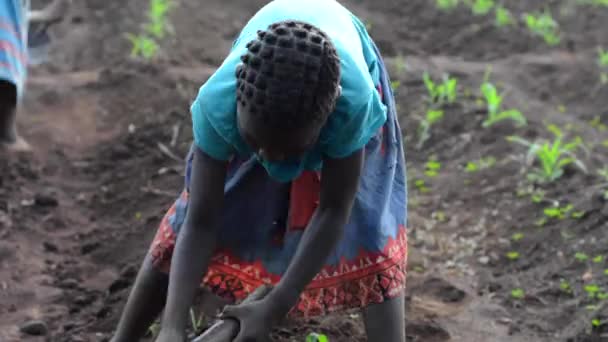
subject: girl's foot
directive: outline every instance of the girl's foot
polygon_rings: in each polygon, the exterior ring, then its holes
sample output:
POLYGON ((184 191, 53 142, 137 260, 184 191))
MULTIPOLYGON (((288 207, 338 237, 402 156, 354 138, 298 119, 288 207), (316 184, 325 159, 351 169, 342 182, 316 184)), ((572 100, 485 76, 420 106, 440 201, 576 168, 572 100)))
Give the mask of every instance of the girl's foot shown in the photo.
POLYGON ((20 136, 17 135, 16 139, 13 141, 7 142, 9 141, 0 141, 0 150, 4 150, 8 152, 17 153, 22 153, 31 152, 31 147, 27 141, 20 136))

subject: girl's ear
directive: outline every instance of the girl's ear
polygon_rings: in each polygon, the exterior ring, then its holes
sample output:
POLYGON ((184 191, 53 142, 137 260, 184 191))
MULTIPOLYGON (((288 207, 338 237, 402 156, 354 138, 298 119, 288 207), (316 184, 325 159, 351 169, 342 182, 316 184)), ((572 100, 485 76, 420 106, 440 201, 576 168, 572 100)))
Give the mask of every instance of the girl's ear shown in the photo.
POLYGON ((342 94, 342 89, 341 85, 338 85, 337 90, 336 98, 339 98, 342 94))

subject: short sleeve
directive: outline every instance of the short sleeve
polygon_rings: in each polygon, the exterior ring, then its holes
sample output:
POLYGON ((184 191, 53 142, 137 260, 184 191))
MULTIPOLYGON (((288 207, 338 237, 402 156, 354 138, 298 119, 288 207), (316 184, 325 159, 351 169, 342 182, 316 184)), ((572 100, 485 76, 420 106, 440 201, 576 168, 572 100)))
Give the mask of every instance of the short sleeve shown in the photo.
POLYGON ((365 146, 370 140, 375 135, 385 122, 387 117, 386 107, 381 101, 379 93, 374 90, 369 94, 367 102, 362 103, 360 107, 350 107, 347 112, 339 111, 332 113, 325 128, 328 132, 326 141, 324 145, 324 154, 331 158, 343 158, 348 156, 365 146))
POLYGON ((360 54, 355 54, 341 50, 342 46, 338 45, 338 52, 341 56, 341 81, 342 93, 337 102, 335 111, 329 116, 328 121, 322 132, 321 140, 324 155, 331 158, 343 158, 364 147, 386 121, 387 117, 387 110, 376 87, 377 82, 373 74, 373 63, 364 60, 360 54))
POLYGON ((196 98, 191 107, 191 111, 195 144, 205 152, 214 158, 221 160, 228 160, 236 152, 243 150, 241 139, 239 135, 236 120, 236 69, 240 62, 240 56, 246 52, 246 42, 241 38, 233 47, 230 53, 221 65, 201 87, 196 98))
POLYGON ((191 108, 194 131, 194 139, 196 146, 213 158, 219 160, 226 161, 230 159, 233 154, 233 148, 223 137, 219 135, 215 128, 211 124, 208 117, 200 109, 199 102, 194 102, 191 108))

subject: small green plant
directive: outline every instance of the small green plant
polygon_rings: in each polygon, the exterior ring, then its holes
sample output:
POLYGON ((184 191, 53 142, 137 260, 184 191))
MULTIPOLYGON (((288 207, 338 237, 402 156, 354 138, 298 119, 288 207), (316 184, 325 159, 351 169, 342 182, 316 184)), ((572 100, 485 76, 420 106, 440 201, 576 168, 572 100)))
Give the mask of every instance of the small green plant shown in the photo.
POLYGON ((193 308, 191 308, 190 311, 190 316, 192 327, 193 330, 196 335, 200 334, 203 332, 204 324, 204 318, 202 314, 197 317, 195 313, 193 308))
POLYGON ((401 84, 401 82, 397 80, 398 81, 391 81, 391 88, 394 93, 400 86, 401 84))
POLYGON ((586 167, 582 161, 577 158, 575 151, 580 148, 586 151, 581 138, 577 137, 566 143, 563 142, 563 133, 556 126, 550 125, 549 129, 555 136, 553 141, 542 140, 538 142, 530 142, 518 136, 512 136, 507 138, 508 141, 521 144, 528 147, 527 162, 530 163, 535 160, 540 163, 540 168, 536 169, 529 174, 529 179, 534 182, 547 183, 552 182, 560 178, 564 172, 564 168, 568 165, 573 164, 585 173, 587 173, 586 167))
POLYGON ((136 57, 140 56, 145 59, 149 59, 153 57, 158 53, 159 47, 155 40, 141 34, 136 36, 131 34, 127 34, 126 37, 130 41, 132 45, 131 56, 136 57))
POLYGON ((608 84, 608 51, 604 50, 602 47, 598 47, 598 57, 597 61, 599 66, 602 70, 600 72, 600 80, 601 84, 608 84))
POLYGON ((584 286, 584 289, 587 294, 589 298, 594 299, 598 295, 601 290, 598 285, 593 284, 589 284, 584 286))
POLYGON ((559 44, 561 40, 559 29, 559 24, 553 19, 552 15, 548 11, 543 13, 533 14, 528 13, 524 15, 525 22, 529 30, 534 34, 543 37, 544 41, 549 45, 553 46, 559 44))
POLYGON ((515 22, 514 18, 512 14, 509 10, 504 7, 499 5, 500 6, 496 6, 495 11, 495 25, 499 27, 503 27, 513 25, 515 22))
POLYGON ((543 212, 545 216, 549 217, 550 218, 557 219, 561 220, 566 218, 566 216, 573 208, 574 207, 570 204, 567 205, 562 207, 558 206, 553 206, 545 208, 543 212))
POLYGON ((436 5, 439 9, 444 10, 449 10, 453 9, 458 6, 459 2, 459 0, 436 0, 436 5))
POLYGON ((446 222, 447 220, 446 214, 442 211, 436 211, 431 214, 431 216, 432 218, 439 222, 446 222))
POLYGON ((588 260, 588 255, 582 252, 577 252, 574 257, 575 257, 576 260, 580 262, 584 262, 588 260))
POLYGON ((163 39, 169 27, 167 16, 169 11, 173 5, 170 0, 150 0, 148 12, 147 14, 149 22, 145 26, 146 32, 159 39, 163 39))
POLYGON ((608 50, 604 50, 602 47, 598 47, 598 59, 597 61, 599 66, 602 67, 608 67, 608 50))
POLYGON ((415 180, 414 184, 417 189, 422 193, 428 193, 430 190, 428 186, 426 184, 425 180, 421 179, 417 179, 419 180, 415 180))
POLYGON ((153 339, 157 339, 159 332, 160 334, 161 326, 160 322, 154 322, 148 329, 148 333, 152 338, 153 339))
POLYGON ((442 119, 444 115, 444 111, 442 110, 431 109, 426 112, 425 118, 420 121, 418 128, 418 137, 419 135, 418 141, 416 146, 419 150, 425 142, 431 137, 431 128, 434 124, 442 119))
POLYGON ((523 289, 519 288, 517 288, 512 290, 511 291, 511 296, 513 299, 517 299, 520 300, 524 298, 525 297, 525 293, 523 289))
POLYGON ((576 211, 571 213, 571 218, 575 219, 579 219, 583 217, 585 214, 585 212, 583 211, 576 211))
POLYGON ((518 233, 514 233, 511 238, 512 241, 517 242, 521 241, 524 237, 524 234, 520 232, 518 233))
POLYGON ((601 323, 601 321, 599 319, 595 318, 596 319, 592 319, 591 322, 592 326, 598 328, 596 327, 600 327, 601 323))
POLYGON ((471 161, 466 164, 465 171, 469 173, 473 173, 481 170, 489 168, 495 165, 496 161, 496 158, 489 156, 491 157, 488 157, 482 158, 476 161, 471 161))
POLYGON ((478 15, 485 15, 489 13, 493 8, 495 4, 493 0, 474 0, 471 7, 473 14, 478 15))
POLYGON ((560 283, 560 289, 565 292, 567 293, 571 293, 572 291, 571 285, 567 281, 563 280, 560 283))
POLYGON ((432 178, 437 176, 438 175, 441 168, 441 163, 437 161, 435 157, 431 156, 429 159, 425 164, 425 175, 428 177, 432 178))
POLYGON ((436 105, 441 106, 447 103, 449 104, 453 103, 456 99, 457 95, 457 90, 458 80, 449 76, 450 75, 444 75, 441 83, 435 83, 431 78, 428 73, 429 72, 424 72, 423 76, 423 80, 426 87, 429 95, 429 99, 432 105, 436 105))
POLYGON ((591 260, 595 263, 602 263, 604 259, 605 258, 601 255, 599 255, 595 257, 591 260))
POLYGON ((329 342, 329 340, 327 336, 322 334, 312 333, 306 337, 306 342, 329 342))
POLYGON ((520 255, 519 252, 513 251, 511 251, 506 253, 506 257, 510 260, 515 260, 519 259, 520 255))
POLYGON ((489 127, 503 120, 511 120, 515 122, 517 126, 523 126, 527 124, 526 119, 522 113, 516 109, 502 110, 502 104, 503 98, 499 93, 496 87, 491 83, 486 81, 481 85, 480 90, 485 100, 488 116, 482 125, 485 128, 489 127))
POLYGON ((148 10, 146 15, 148 20, 143 26, 143 31, 136 35, 128 33, 126 37, 131 44, 131 56, 136 58, 141 56, 145 59, 151 59, 158 53, 159 49, 158 39, 164 38, 170 27, 167 17, 169 11, 173 6, 173 2, 170 0, 149 0, 148 10))

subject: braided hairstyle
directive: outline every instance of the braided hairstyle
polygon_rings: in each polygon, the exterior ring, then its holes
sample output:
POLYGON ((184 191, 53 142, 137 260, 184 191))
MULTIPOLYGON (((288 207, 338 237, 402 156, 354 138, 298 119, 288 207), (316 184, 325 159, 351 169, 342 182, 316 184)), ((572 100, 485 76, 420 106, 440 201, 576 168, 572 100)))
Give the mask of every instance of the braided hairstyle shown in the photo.
POLYGON ((272 24, 264 31, 257 31, 257 38, 247 44, 247 51, 241 58, 242 62, 237 68, 236 74, 237 82, 237 100, 240 106, 257 121, 272 129, 296 129, 302 126, 323 125, 330 113, 334 110, 336 101, 339 95, 340 69, 340 61, 335 47, 326 34, 312 25, 298 21, 288 20, 272 24))

